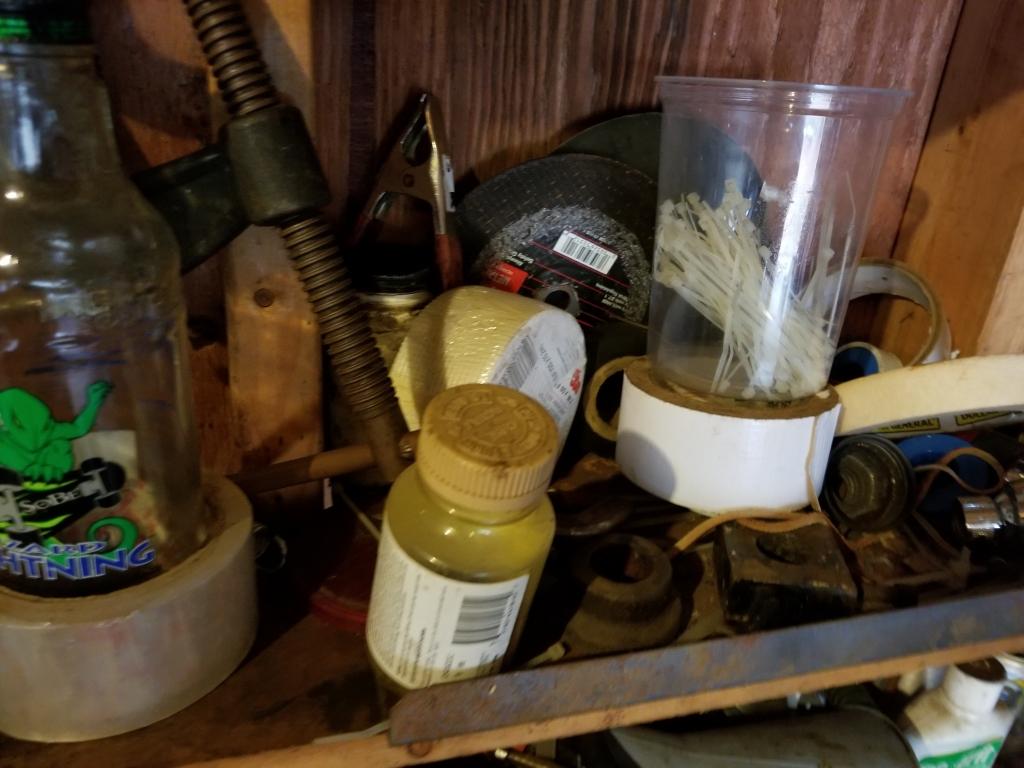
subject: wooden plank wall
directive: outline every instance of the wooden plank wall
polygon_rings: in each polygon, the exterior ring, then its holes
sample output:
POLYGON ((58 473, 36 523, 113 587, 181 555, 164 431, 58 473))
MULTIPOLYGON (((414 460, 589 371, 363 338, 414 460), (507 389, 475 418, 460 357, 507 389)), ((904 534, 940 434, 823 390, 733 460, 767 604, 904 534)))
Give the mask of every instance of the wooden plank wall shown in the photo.
MULTIPOLYGON (((900 228, 894 256, 915 266, 935 289, 951 321, 955 345, 963 354, 1024 353, 1024 193, 1024 22, 1024 3, 1019 0, 989 0, 965 3, 916 177, 900 228)), ((877 319, 877 331, 887 347, 904 354, 921 334, 920 321, 898 306, 877 319)))
POLYGON ((380 156, 381 145, 416 91, 431 90, 444 107, 456 173, 465 186, 549 151, 577 131, 608 116, 656 107, 655 76, 665 74, 776 79, 904 88, 914 93, 894 133, 893 146, 885 168, 865 255, 889 256, 916 166, 962 0, 780 0, 508 0, 496 3, 485 0, 356 0, 345 2, 320 1, 319 78, 342 86, 319 91, 321 111, 334 109, 343 123, 345 95, 349 104, 348 126, 335 133, 348 138, 348 162, 334 162, 329 169, 339 196, 364 195, 368 169, 380 156), (336 51, 339 44, 351 50, 348 61, 336 51))
MULTIPOLYGON (((283 89, 306 108, 336 198, 332 210, 341 219, 362 201, 394 129, 418 91, 432 91, 444 110, 460 192, 526 159, 543 155, 580 129, 612 115, 655 107, 655 75, 676 74, 782 79, 907 88, 914 96, 896 127, 865 253, 871 257, 891 254, 963 0, 432 0, 245 0, 266 42, 270 66, 283 89)), ((255 312, 251 292, 268 264, 287 286, 279 253, 249 239, 241 256, 237 247, 188 279, 189 308, 201 342, 192 359, 205 462, 223 471, 294 455, 319 446, 320 401, 310 386, 301 388, 302 408, 283 421, 268 403, 286 393, 295 371, 251 350, 265 339, 311 338, 301 304, 283 300, 273 312, 255 312), (240 344, 230 344, 225 319, 262 324, 262 332, 247 328, 240 344), (254 391, 253 376, 266 378, 254 391)), ((207 142, 216 119, 209 97, 204 68, 181 4, 155 0, 107 0, 95 4, 101 56, 110 86, 127 163, 132 170, 165 160, 207 142)), ((304 347, 307 375, 319 360, 304 347)))

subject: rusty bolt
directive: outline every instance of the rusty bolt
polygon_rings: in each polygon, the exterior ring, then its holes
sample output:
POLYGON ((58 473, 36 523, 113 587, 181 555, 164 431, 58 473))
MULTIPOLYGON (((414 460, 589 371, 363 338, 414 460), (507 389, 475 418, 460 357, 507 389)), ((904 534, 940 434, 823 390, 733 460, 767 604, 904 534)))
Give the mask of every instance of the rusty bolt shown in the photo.
POLYGON ((256 290, 253 297, 256 304, 262 308, 269 308, 274 302, 276 297, 273 292, 265 288, 261 288, 256 290))

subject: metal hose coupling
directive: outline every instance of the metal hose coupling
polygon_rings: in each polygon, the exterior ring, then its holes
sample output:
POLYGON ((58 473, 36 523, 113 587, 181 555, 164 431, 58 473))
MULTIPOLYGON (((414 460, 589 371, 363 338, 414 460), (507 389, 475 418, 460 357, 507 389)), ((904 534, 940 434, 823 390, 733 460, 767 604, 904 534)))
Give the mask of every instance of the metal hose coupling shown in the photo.
POLYGON ((315 312, 336 386, 363 424, 379 470, 387 481, 393 480, 406 465, 399 453, 399 439, 407 431, 385 365, 372 336, 362 304, 351 283, 336 236, 320 210, 328 199, 327 186, 299 110, 282 104, 242 8, 237 0, 183 0, 202 48, 232 119, 225 128, 227 151, 242 202, 252 223, 277 226, 315 312))

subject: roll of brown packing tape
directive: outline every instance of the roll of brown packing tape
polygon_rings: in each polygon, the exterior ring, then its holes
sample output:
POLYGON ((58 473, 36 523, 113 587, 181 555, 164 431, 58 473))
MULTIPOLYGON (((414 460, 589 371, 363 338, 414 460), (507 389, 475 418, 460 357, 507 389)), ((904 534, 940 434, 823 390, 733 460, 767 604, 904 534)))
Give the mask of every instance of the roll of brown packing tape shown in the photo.
POLYGON ((206 546, 180 565, 142 584, 103 595, 66 599, 38 598, 0 588, 0 731, 20 739, 55 742, 86 740, 114 735, 139 728, 171 715, 205 695, 234 670, 250 648, 256 629, 255 573, 251 537, 252 520, 249 502, 236 486, 221 478, 206 478, 204 492, 213 535, 206 546))

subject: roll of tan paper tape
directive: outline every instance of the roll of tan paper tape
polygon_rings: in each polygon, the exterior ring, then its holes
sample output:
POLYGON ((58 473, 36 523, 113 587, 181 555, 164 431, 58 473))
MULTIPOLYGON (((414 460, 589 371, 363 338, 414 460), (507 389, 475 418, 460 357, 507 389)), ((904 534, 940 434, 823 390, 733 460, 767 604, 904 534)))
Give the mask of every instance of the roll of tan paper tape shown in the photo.
MULTIPOLYGON (((211 538, 205 547, 174 568, 144 583, 103 595, 66 599, 32 597, 0 587, 0 731, 21 739, 54 742, 75 741, 106 737, 145 726, 187 707, 218 685, 243 660, 255 635, 257 613, 250 504, 239 489, 222 478, 207 478, 204 487, 205 506, 210 512, 211 538)), ((102 553, 64 553, 63 557, 102 557, 102 553)))
POLYGON ((909 368, 903 368, 842 383, 836 387, 842 406, 837 434, 877 433, 898 436, 935 432, 951 432, 1015 422, 1024 421, 1024 355, 1005 355, 964 358, 909 368))
POLYGON ((566 437, 579 401, 586 359, 583 334, 576 320, 566 312, 547 304, 515 294, 478 286, 466 286, 442 294, 415 318, 391 368, 391 377, 404 415, 410 430, 419 429, 421 413, 433 397, 447 388, 466 383, 495 383, 518 390, 538 401, 555 419, 562 441, 566 437))

